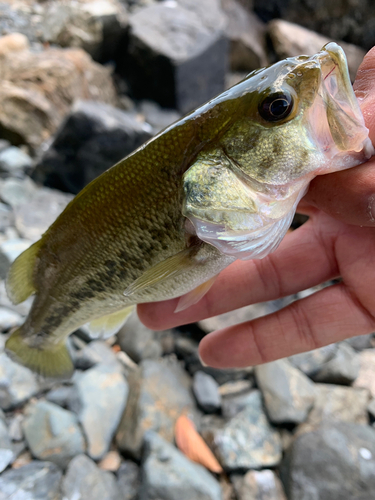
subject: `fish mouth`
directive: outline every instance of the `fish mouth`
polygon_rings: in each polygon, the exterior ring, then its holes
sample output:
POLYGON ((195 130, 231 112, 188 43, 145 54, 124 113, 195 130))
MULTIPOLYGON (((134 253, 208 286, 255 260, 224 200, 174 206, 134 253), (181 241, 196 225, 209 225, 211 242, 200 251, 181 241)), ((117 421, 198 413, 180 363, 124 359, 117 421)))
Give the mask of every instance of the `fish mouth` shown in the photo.
POLYGON ((363 152, 365 158, 371 157, 374 152, 372 144, 368 137, 368 130, 365 126, 363 116, 351 84, 346 57, 342 48, 334 42, 327 43, 323 48, 314 58, 319 63, 321 72, 321 82, 318 95, 324 107, 325 120, 320 106, 313 106, 313 114, 315 114, 313 121, 319 124, 317 137, 322 146, 325 153, 331 151, 334 156, 338 151, 346 151, 363 152), (323 132, 323 121, 328 125, 328 134, 323 132))

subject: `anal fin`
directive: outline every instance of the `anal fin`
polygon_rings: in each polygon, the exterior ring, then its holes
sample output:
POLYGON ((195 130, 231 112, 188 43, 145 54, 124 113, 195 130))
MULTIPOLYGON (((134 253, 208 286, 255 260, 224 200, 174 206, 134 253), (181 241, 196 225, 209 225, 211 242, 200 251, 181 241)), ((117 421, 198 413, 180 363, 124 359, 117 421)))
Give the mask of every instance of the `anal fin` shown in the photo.
POLYGON ((101 317, 90 322, 85 325, 89 331, 90 337, 95 339, 99 338, 104 339, 109 337, 117 333, 126 321, 131 313, 134 309, 135 305, 132 305, 114 313, 109 314, 101 317))
POLYGON ((178 275, 190 267, 192 263, 191 257, 196 249, 194 247, 190 247, 170 257, 149 269, 131 284, 124 292, 124 296, 129 296, 139 291, 159 283, 167 279, 178 275))
POLYGON ((74 368, 65 340, 56 345, 39 346, 37 347, 29 345, 22 333, 22 326, 12 333, 5 344, 5 351, 9 356, 12 359, 33 371, 45 377, 63 379, 70 378, 73 373, 74 368))
POLYGON ((174 312, 177 313, 182 311, 199 302, 205 294, 209 291, 217 277, 215 276, 203 283, 188 293, 180 297, 180 298, 174 312))

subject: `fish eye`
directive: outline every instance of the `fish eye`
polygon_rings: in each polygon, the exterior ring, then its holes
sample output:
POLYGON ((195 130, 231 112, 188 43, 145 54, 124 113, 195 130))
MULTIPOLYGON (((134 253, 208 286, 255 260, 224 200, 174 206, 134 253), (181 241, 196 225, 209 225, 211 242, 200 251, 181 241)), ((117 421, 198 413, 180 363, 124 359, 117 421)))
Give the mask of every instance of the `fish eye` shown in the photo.
POLYGON ((283 93, 279 92, 268 95, 260 104, 258 108, 259 113, 261 117, 265 120, 270 122, 274 122, 279 121, 287 117, 291 112, 293 108, 293 99, 291 95, 287 93, 283 93))

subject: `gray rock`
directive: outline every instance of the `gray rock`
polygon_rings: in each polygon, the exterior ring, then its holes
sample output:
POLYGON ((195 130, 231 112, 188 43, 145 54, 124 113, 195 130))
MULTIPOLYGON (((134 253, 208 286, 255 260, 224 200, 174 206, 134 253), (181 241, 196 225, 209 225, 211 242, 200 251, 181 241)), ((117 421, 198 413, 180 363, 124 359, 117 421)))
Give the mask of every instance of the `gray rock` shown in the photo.
POLYGON ((12 361, 5 353, 0 353, 0 408, 7 410, 17 407, 39 392, 40 388, 35 374, 26 368, 12 361))
POLYGON ((112 439, 117 428, 126 405, 129 390, 127 382, 121 373, 117 365, 111 366, 104 364, 100 364, 77 376, 76 385, 79 400, 81 404, 81 409, 78 414, 79 420, 83 428, 87 441, 87 451, 90 456, 95 459, 100 459, 108 450, 112 439))
POLYGON ((368 424, 368 415, 367 410, 369 399, 369 393, 367 389, 356 388, 339 386, 327 384, 316 384, 316 398, 314 406, 310 413, 306 422, 306 426, 315 427, 326 421, 337 421, 350 422, 360 424, 368 424))
POLYGON ((162 348, 156 337, 157 333, 149 329, 142 324, 138 318, 137 314, 132 313, 117 335, 118 342, 122 350, 128 354, 137 363, 143 359, 152 358, 154 359, 160 357, 162 353, 162 348))
POLYGON ((116 48, 119 43, 126 25, 126 12, 124 7, 121 3, 108 0, 102 0, 94 2, 88 2, 66 3, 58 1, 47 3, 43 15, 43 21, 41 29, 41 40, 65 47, 81 47, 96 60, 107 60, 114 57, 116 48))
POLYGON ((289 500, 365 500, 372 498, 375 490, 375 430, 368 426, 339 422, 326 424, 311 432, 302 434, 295 439, 282 464, 282 480, 289 500))
POLYGON ((17 413, 10 419, 9 424, 8 433, 10 438, 14 441, 18 442, 23 440, 24 437, 22 425, 24 418, 24 414, 22 413, 17 413))
POLYGON ((312 377, 314 381, 335 384, 350 384, 357 378, 359 371, 359 356, 356 352, 350 345, 344 342, 337 345, 337 349, 333 357, 322 365, 318 371, 312 377))
POLYGON ((318 372, 323 364, 332 359, 337 349, 337 344, 330 344, 330 345, 304 353, 294 355, 289 357, 288 359, 292 364, 294 366, 303 372, 303 373, 311 378, 318 372))
POLYGON ((20 205, 30 202, 38 188, 31 178, 27 177, 21 179, 9 178, 4 181, 0 186, 0 196, 2 200, 13 208, 13 209, 20 205))
POLYGON ((119 500, 121 497, 121 492, 118 486, 115 478, 112 473, 99 469, 95 463, 90 458, 85 455, 77 455, 70 463, 62 483, 62 489, 65 500, 119 500))
POLYGON ((188 2, 154 4, 131 15, 128 22, 130 27, 128 51, 123 60, 119 62, 119 69, 127 79, 133 96, 137 98, 144 98, 153 100, 165 107, 175 108, 182 112, 186 112, 198 106, 224 90, 225 73, 227 68, 227 42, 222 33, 223 23, 223 16, 217 9, 218 17, 209 27, 206 22, 207 17, 213 14, 212 6, 218 6, 217 0, 207 0, 200 2, 195 0, 188 2))
POLYGON ((56 190, 45 188, 38 188, 32 194, 25 204, 19 204, 14 208, 15 220, 15 225, 18 232, 23 238, 33 241, 38 240, 65 208, 70 201, 72 200, 73 196, 67 193, 62 193, 56 190))
POLYGON ((203 366, 200 360, 198 352, 198 342, 189 338, 178 336, 175 341, 175 351, 178 356, 183 358, 188 372, 193 376, 198 371, 202 371, 212 376, 217 382, 220 385, 230 381, 238 381, 249 377, 254 372, 252 367, 247 368, 221 369, 212 368, 207 366, 203 366))
POLYGON ((15 175, 24 171, 31 168, 33 164, 32 158, 20 149, 14 146, 4 149, 5 150, 0 151, 0 171, 10 174, 15 175))
POLYGON ((238 394, 230 395, 222 397, 222 414, 226 419, 230 419, 239 413, 251 402, 253 398, 252 391, 248 391, 238 394))
POLYGON ((373 398, 369 403, 367 407, 367 410, 374 419, 375 417, 375 398, 373 398))
POLYGON ((16 312, 4 307, 0 307, 0 331, 3 332, 7 332, 12 328, 21 324, 22 324, 23 320, 21 315, 16 312))
POLYGON ((375 349, 367 349, 359 353, 360 364, 360 368, 358 376, 353 385, 356 387, 360 387, 365 388, 369 390, 372 397, 375 397, 375 349))
MULTIPOLYGON (((90 99, 113 104, 117 103, 117 98, 110 69, 95 63, 87 53, 78 48, 73 49, 45 48, 33 51, 27 47, 22 50, 3 52, 0 62, 0 72, 2 76, 0 84, 0 124, 3 136, 7 137, 15 145, 26 144, 35 150, 57 130, 62 120, 69 111, 72 104, 76 99, 90 99)), ((16 33, 0 39, 0 44, 6 39, 22 36, 16 33)))
POLYGON ((1 152, 6 149, 10 147, 11 145, 12 144, 8 141, 4 139, 0 139, 0 152, 1 152))
POLYGON ((198 371, 194 374, 193 383, 193 391, 199 405, 206 413, 210 413, 215 412, 219 410, 221 406, 221 397, 218 390, 219 386, 217 382, 211 376, 207 374, 202 371, 198 371))
POLYGON ((145 451, 142 469, 142 483, 139 498, 141 500, 154 500, 158 499, 169 500, 222 500, 222 492, 219 484, 209 472, 202 466, 192 462, 171 444, 166 441, 157 434, 153 432, 148 432, 145 437, 145 451))
POLYGON ((11 264, 19 255, 31 245, 31 241, 19 238, 9 239, 0 244, 0 248, 1 262, 2 264, 1 269, 2 279, 5 278, 11 264))
POLYGON ((14 227, 14 215, 12 209, 4 203, 0 202, 0 232, 3 233, 14 227))
POLYGON ((60 488, 60 484, 62 476, 62 472, 55 464, 48 462, 35 461, 16 469, 11 469, 4 472, 0 475, 0 500, 61 500, 60 488))
POLYGON ((39 164, 34 171, 34 178, 46 185, 74 193, 80 192, 81 188, 127 155, 152 136, 152 127, 145 123, 140 123, 133 114, 122 111, 111 106, 90 101, 78 101, 73 106, 70 113, 61 127, 49 149, 45 152, 39 164))
POLYGON ((145 360, 141 362, 140 372, 134 372, 128 379, 130 387, 129 399, 116 436, 117 444, 121 450, 139 459, 145 431, 153 430, 169 441, 173 441, 174 433, 174 424, 179 415, 186 411, 194 413, 195 404, 190 391, 191 385, 190 379, 185 372, 174 359, 164 358, 160 360, 145 360))
POLYGON ((271 467, 277 465, 281 459, 281 441, 278 432, 270 426, 262 406, 262 398, 259 390, 252 393, 252 399, 245 408, 228 422, 223 429, 216 431, 214 437, 214 442, 218 457, 223 467, 228 470, 245 469, 265 467, 271 467))
POLYGON ((316 396, 315 391, 314 383, 309 379, 300 371, 292 366, 286 359, 280 360, 255 367, 255 373, 258 386, 261 390, 263 395, 265 404, 270 420, 275 423, 300 423, 305 420, 314 402, 316 396))
POLYGON ((11 442, 8 435, 8 429, 4 421, 0 419, 0 473, 12 462, 15 457, 12 447, 11 442))
POLYGON ((63 408, 67 408, 71 409, 75 404, 80 405, 78 401, 78 395, 77 388, 72 385, 64 386, 53 389, 49 391, 46 395, 46 400, 50 402, 63 408))
POLYGON ((232 475, 231 479, 234 485, 238 500, 287 500, 280 480, 274 471, 268 470, 264 470, 262 471, 249 471, 244 476, 232 475))
MULTIPOLYGON (((272 21, 269 25, 269 34, 272 41, 273 47, 276 53, 280 59, 297 56, 301 54, 312 55, 318 52, 326 44, 333 39, 321 35, 313 31, 304 28, 298 25, 279 19, 272 21)), ((357 46, 340 41, 339 43, 345 51, 348 61, 349 70, 352 81, 354 81, 359 65, 363 59, 366 51, 357 46)))
POLYGON ((112 350, 107 343, 101 340, 94 340, 86 345, 83 349, 75 352, 74 361, 75 367, 81 369, 85 370, 94 366, 100 363, 103 363, 109 365, 119 365, 115 354, 112 350))
POLYGON ((84 451, 84 440, 78 424, 77 419, 74 414, 52 403, 43 401, 39 401, 27 408, 27 414, 23 423, 23 427, 26 440, 33 455, 40 460, 47 459, 63 468, 65 468, 74 456, 84 451))
POLYGON ((151 125, 156 133, 160 131, 176 121, 181 118, 180 113, 173 109, 168 109, 162 108, 156 103, 152 101, 145 100, 140 103, 139 107, 140 111, 145 117, 145 121, 151 125))
MULTIPOLYGON (((0 305, 14 311, 18 313, 22 316, 26 316, 30 309, 33 301, 33 297, 29 297, 27 300, 22 303, 15 305, 11 302, 7 295, 5 284, 5 280, 0 280, 0 305)), ((0 351, 1 353, 1 348, 0 351)))
POLYGON ((345 343, 349 344, 351 347, 357 351, 361 351, 365 349, 370 349, 368 348, 374 347, 374 342, 375 338, 373 333, 370 334, 362 335, 350 338, 345 340, 345 343))
POLYGON ((121 500, 138 500, 138 493, 140 486, 140 470, 137 464, 130 460, 125 460, 121 465, 118 471, 117 470, 118 484, 119 488, 122 494, 121 500))
POLYGON ((222 384, 219 388, 219 392, 222 397, 226 397, 237 396, 249 392, 252 387, 253 389, 253 384, 252 380, 239 380, 237 381, 229 382, 222 384))
POLYGON ((248 72, 269 65, 266 49, 266 31, 264 23, 254 14, 242 4, 236 0, 222 0, 221 4, 227 19, 225 33, 230 41, 230 65, 232 71, 243 71, 248 72))
POLYGON ((287 2, 271 0, 254 0, 255 11, 262 19, 267 21, 273 18, 281 18, 300 25, 323 34, 331 40, 344 40, 359 45, 368 50, 375 44, 374 27, 375 16, 373 11, 371 2, 364 2, 359 4, 355 2, 348 2, 344 0, 336 0, 334 4, 323 0, 317 0, 314 4, 314 9, 307 1, 291 0, 287 2))

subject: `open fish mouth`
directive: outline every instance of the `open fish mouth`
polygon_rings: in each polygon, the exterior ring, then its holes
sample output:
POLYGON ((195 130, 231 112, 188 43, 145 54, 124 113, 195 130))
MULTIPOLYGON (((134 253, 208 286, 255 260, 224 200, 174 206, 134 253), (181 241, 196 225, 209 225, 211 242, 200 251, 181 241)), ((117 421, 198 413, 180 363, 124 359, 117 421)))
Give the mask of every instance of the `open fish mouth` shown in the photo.
POLYGON ((365 159, 370 157, 375 153, 371 142, 368 138, 368 131, 365 126, 362 114, 351 84, 346 58, 343 49, 335 43, 331 42, 324 46, 322 50, 314 57, 321 67, 321 84, 318 94, 324 106, 324 110, 319 106, 313 106, 312 113, 319 141, 325 153, 332 151, 333 155, 340 151, 347 151, 362 152, 365 159), (328 125, 328 133, 324 129, 324 123, 328 125))

